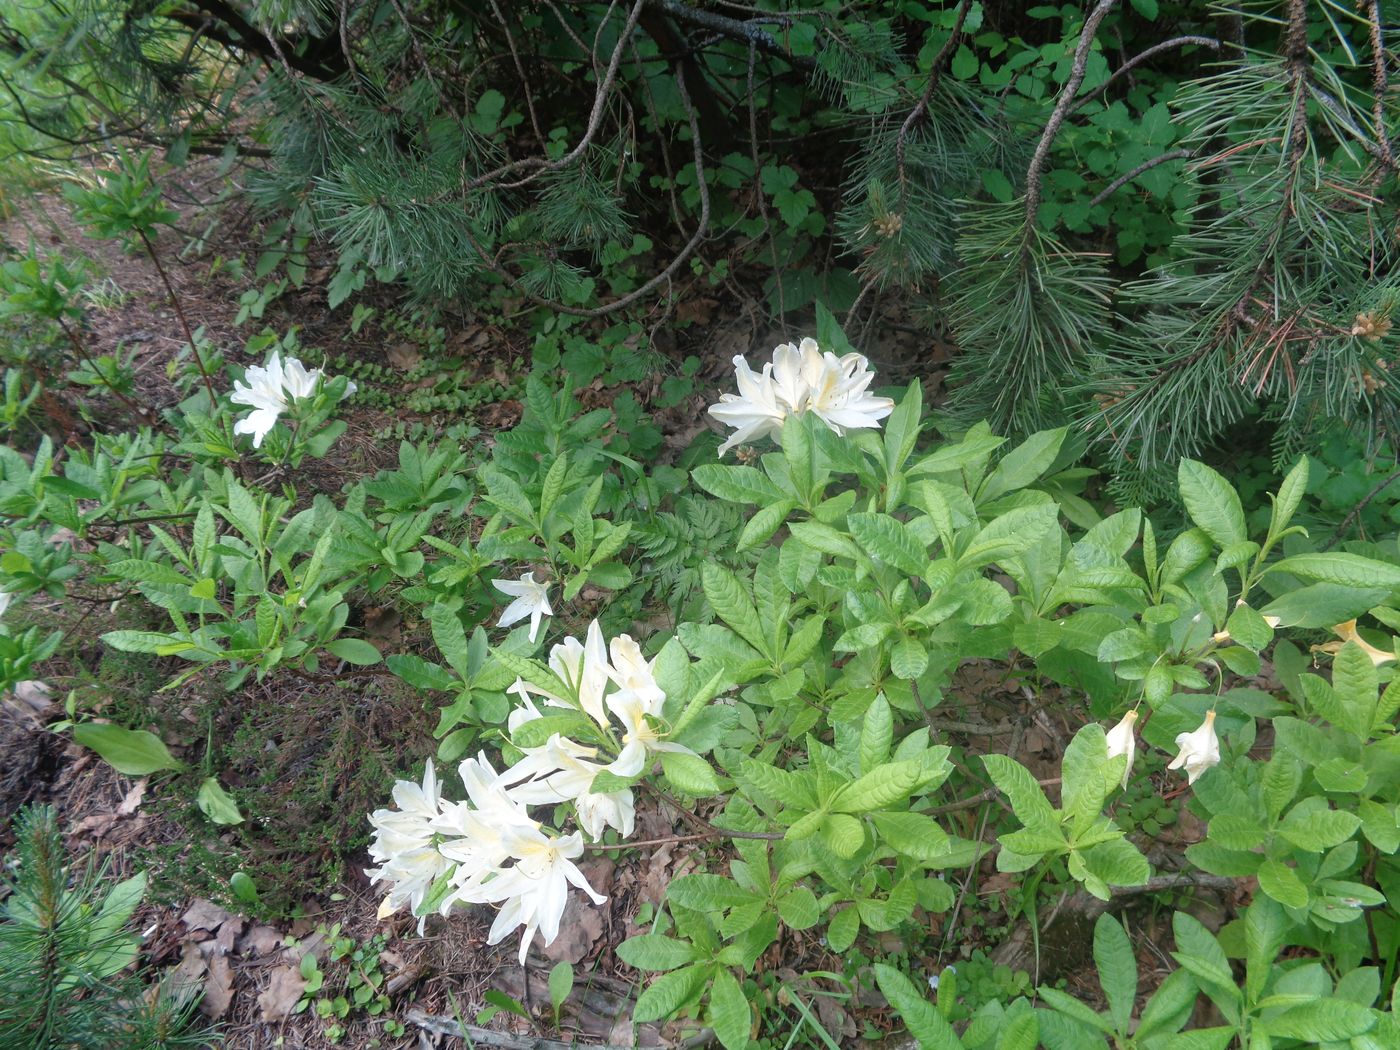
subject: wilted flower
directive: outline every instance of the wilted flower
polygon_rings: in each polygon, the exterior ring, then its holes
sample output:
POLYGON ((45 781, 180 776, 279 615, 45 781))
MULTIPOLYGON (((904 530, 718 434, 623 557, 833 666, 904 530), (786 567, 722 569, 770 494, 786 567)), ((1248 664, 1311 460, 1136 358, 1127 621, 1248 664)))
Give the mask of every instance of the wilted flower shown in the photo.
POLYGON ((1219 742, 1213 726, 1217 713, 1212 709, 1206 713, 1205 720, 1195 732, 1178 734, 1175 741, 1179 751, 1178 756, 1168 765, 1168 769, 1186 768, 1189 784, 1194 784, 1201 774, 1220 762, 1219 742))
POLYGON ((530 621, 529 639, 532 643, 536 641, 542 618, 553 614, 548 598, 548 584, 535 582, 533 571, 523 575, 519 582, 492 580, 493 586, 500 591, 515 598, 501 614, 498 626, 508 627, 528 617, 530 621))
POLYGON ((782 344, 773 351, 773 360, 759 373, 754 373, 743 356, 734 357, 739 394, 725 394, 709 410, 711 415, 737 430, 719 449, 720 455, 736 445, 779 432, 787 415, 811 411, 839 436, 849 429, 873 429, 893 411, 894 401, 866 393, 873 376, 866 357, 854 352, 838 359, 835 354, 822 351, 814 338, 804 338, 800 344, 782 344))
POLYGON ((1135 724, 1138 718, 1138 712, 1134 709, 1127 712, 1120 721, 1106 735, 1109 757, 1126 756, 1127 760, 1122 781, 1122 787, 1126 788, 1131 773, 1135 752, 1135 724))
MULTIPOLYGON (((230 399, 233 403, 250 407, 254 410, 234 424, 234 434, 252 434, 254 447, 258 448, 281 415, 289 410, 291 401, 312 396, 323 376, 320 369, 308 370, 298 358, 289 358, 283 362, 279 351, 274 351, 266 366, 250 366, 245 373, 244 381, 236 381, 230 399)), ((345 397, 353 394, 357 387, 352 381, 346 385, 345 397)))
POLYGON ((1338 643, 1327 643, 1316 648, 1328 652, 1337 653, 1347 641, 1358 645, 1368 656, 1376 667, 1397 660, 1394 652, 1381 649, 1373 645, 1360 636, 1356 627, 1356 619, 1343 623, 1330 628, 1342 641, 1338 643))

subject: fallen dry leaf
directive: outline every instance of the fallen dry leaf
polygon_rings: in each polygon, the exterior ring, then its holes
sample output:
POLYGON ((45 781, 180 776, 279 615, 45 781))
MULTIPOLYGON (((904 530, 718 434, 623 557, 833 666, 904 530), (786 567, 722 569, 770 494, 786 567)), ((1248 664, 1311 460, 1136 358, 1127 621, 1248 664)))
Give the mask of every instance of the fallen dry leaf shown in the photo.
POLYGON ((130 815, 140 806, 149 781, 149 777, 142 777, 127 793, 117 809, 118 815, 130 815))
POLYGON ((219 928, 216 939, 220 954, 228 954, 234 950, 235 944, 245 925, 245 919, 235 916, 224 922, 219 928))
POLYGON ((262 1021, 269 1022, 284 1020, 292 1011, 302 996, 306 982, 301 976, 298 967, 290 966, 281 966, 271 971, 268 986, 258 997, 262 1021))
POLYGON ((390 347, 387 352, 387 359, 392 367, 405 371, 410 371, 418 366, 422 361, 422 355, 414 344, 407 342, 401 342, 390 347))
POLYGON ((214 932, 232 917, 229 912, 207 900, 196 898, 182 916, 180 921, 190 930, 205 930, 214 932))
POLYGON ((552 943, 543 947, 542 951, 545 957, 552 962, 566 961, 576 965, 589 955, 597 941, 602 937, 604 918, 602 907, 591 905, 581 894, 571 894, 560 924, 559 935, 552 943))
POLYGON ((223 955, 215 954, 208 961, 207 976, 204 985, 204 994, 200 1004, 200 1009, 208 1018, 215 1019, 220 1018, 227 1012, 233 997, 233 974, 227 959, 223 955))
POLYGON ((239 954, 246 958, 269 956, 281 947, 283 938, 279 932, 267 925, 255 925, 239 940, 237 948, 239 954))

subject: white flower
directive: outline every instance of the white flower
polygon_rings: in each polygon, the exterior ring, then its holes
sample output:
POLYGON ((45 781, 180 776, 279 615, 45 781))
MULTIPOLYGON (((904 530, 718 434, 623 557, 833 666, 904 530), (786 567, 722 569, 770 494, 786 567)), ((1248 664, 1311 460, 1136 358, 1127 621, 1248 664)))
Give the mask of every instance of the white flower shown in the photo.
POLYGON ((14 593, 4 590, 0 590, 0 616, 3 616, 14 601, 16 597, 14 593))
POLYGON ((721 456, 731 448, 781 431, 783 421, 789 413, 789 406, 778 403, 772 374, 773 364, 765 365, 762 374, 754 374, 743 355, 733 357, 739 394, 722 394, 720 402, 709 407, 709 414, 736 430, 717 452, 721 456))
POLYGON ((492 581, 493 586, 500 591, 515 598, 501 614, 498 626, 508 627, 529 616, 530 622, 529 639, 532 643, 536 641, 542 618, 553 614, 548 598, 548 584, 536 583, 533 571, 523 575, 519 582, 496 580, 492 581))
POLYGON ((589 760, 597 756, 597 748, 589 748, 554 733, 543 747, 522 749, 526 756, 506 771, 502 778, 518 785, 511 792, 513 797, 528 805, 573 801, 580 827, 594 840, 602 839, 604 827, 611 826, 625 838, 634 831, 635 814, 633 795, 629 789, 605 793, 592 793, 591 786, 602 766, 589 760))
POLYGON ((1220 762, 1219 742, 1213 726, 1217 713, 1212 709, 1206 713, 1205 720, 1195 732, 1178 734, 1175 741, 1179 751, 1178 756, 1168 765, 1168 769, 1177 769, 1184 766, 1188 774, 1188 784, 1194 784, 1201 774, 1220 762))
MULTIPOLYGON (((323 377, 320 369, 307 369, 298 358, 288 358, 284 364, 279 351, 274 351, 266 366, 250 366, 245 373, 245 382, 236 381, 230 399, 233 403, 250 407, 254 410, 234 424, 234 434, 252 434, 254 447, 258 448, 281 415, 289 410, 291 401, 312 396, 323 377)), ((353 382, 347 382, 344 396, 348 397, 358 389, 353 382)))
POLYGON ((1134 730, 1138 715, 1137 710, 1130 710, 1106 735, 1109 759, 1122 755, 1126 756, 1127 760, 1121 786, 1126 788, 1132 768, 1135 752, 1135 739, 1134 730))
POLYGON ((417 911, 434 881, 452 867, 434 844, 433 822, 441 816, 441 798, 433 764, 430 760, 426 766, 422 786, 409 781, 398 781, 392 791, 396 809, 376 810, 369 819, 377 831, 368 851, 373 859, 381 863, 379 868, 366 870, 373 883, 388 882, 390 889, 379 910, 379 918, 384 918, 408 903, 411 911, 417 911))
POLYGON ((607 898, 595 892, 573 861, 583 854, 582 836, 577 833, 560 837, 549 836, 538 830, 510 829, 507 835, 508 847, 515 863, 482 886, 478 898, 480 903, 504 903, 488 935, 488 944, 496 944, 517 927, 524 925, 518 958, 523 966, 531 942, 538 930, 546 946, 556 939, 571 884, 587 893, 596 904, 603 904, 607 898))
POLYGON ((613 763, 608 766, 609 771, 620 777, 631 777, 640 774, 646 766, 649 753, 666 751, 694 754, 690 749, 682 745, 662 740, 650 719, 659 718, 665 697, 658 689, 655 698, 649 700, 645 693, 624 690, 610 694, 607 699, 609 709, 623 725, 622 750, 613 763))
POLYGON ((838 359, 832 352, 823 352, 816 341, 809 337, 796 344, 783 344, 773 350, 773 360, 764 366, 762 373, 754 373, 743 356, 734 357, 739 395, 726 394, 708 410, 711 415, 737 430, 719 449, 720 456, 736 445, 780 433, 785 417, 811 411, 839 436, 848 430, 874 428, 893 411, 894 401, 866 393, 873 377, 865 357, 855 352, 838 359))
MULTIPOLYGON (((583 644, 571 637, 552 648, 548 665, 577 697, 579 708, 589 715, 601 726, 609 724, 603 698, 609 678, 607 652, 599 624, 594 620, 590 624, 583 644)), ((542 690, 534 690, 562 706, 573 706, 542 690)))

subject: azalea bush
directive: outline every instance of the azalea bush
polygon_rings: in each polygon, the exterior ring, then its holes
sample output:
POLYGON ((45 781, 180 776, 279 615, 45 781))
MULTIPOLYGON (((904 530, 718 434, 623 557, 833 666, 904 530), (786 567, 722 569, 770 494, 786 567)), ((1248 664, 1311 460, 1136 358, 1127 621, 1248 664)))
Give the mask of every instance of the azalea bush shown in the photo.
MULTIPOLYGON (((1392 901, 1400 871, 1393 725, 1400 689, 1382 682, 1396 658, 1393 638, 1376 645, 1356 631, 1360 613, 1400 627, 1396 554, 1314 553, 1293 519, 1307 485, 1308 461, 1299 461, 1274 496, 1266 529, 1251 536, 1243 504, 1223 476, 1197 461, 1183 461, 1178 484, 1192 524, 1168 540, 1137 510, 1118 511, 1084 528, 1068 525, 1053 494, 1068 465, 1064 430, 1040 433, 1009 450, 983 426, 926 447, 917 383, 896 403, 869 395, 865 360, 819 348, 845 349, 830 327, 821 340, 779 348, 760 372, 736 358, 738 389, 713 409, 746 442, 772 437, 776 448, 693 469, 694 484, 749 511, 737 548, 758 553, 751 570, 703 566, 703 592, 712 614, 654 637, 649 662, 625 635, 606 647, 597 625, 552 647, 546 665, 514 643, 482 653, 511 693, 500 739, 504 773, 476 756, 460 766, 470 803, 447 802, 429 768, 423 785, 400 784, 397 809, 376 813, 375 879, 389 887, 384 907, 448 914, 460 903, 500 903, 492 941, 522 926, 521 959, 537 931, 550 941, 570 882, 597 899, 572 864, 591 844, 613 850, 631 835, 636 792, 704 808, 697 837, 715 843, 702 870, 675 879, 651 931, 620 945, 621 958, 654 976, 637 1002, 635 1021, 693 1015, 731 1048, 749 1045, 758 961, 788 931, 818 930, 838 956, 881 931, 908 929, 956 907, 955 874, 983 863, 1020 878, 1031 918, 1036 893, 1084 893, 1110 902, 1119 890, 1190 883, 1199 875, 1258 879, 1253 901, 1217 937, 1186 911, 1175 917, 1177 971, 1136 1011, 1137 964, 1124 929, 1106 913, 1094 933, 1107 1010, 1102 1013, 1055 988, 982 1006, 958 1032, 953 967, 932 1003, 919 988, 923 978, 879 962, 869 971, 825 975, 833 995, 873 980, 923 1046, 1207 1046, 1333 1043, 1386 1047, 1400 1035, 1387 1001, 1400 934, 1392 901), (998 661, 1040 688, 1086 700, 1057 777, 1044 782, 1006 754, 971 754, 940 730, 957 668, 970 659, 998 661), (1117 803, 1142 775, 1141 745, 1181 771, 1191 807, 1207 820, 1207 838, 1180 856, 1163 857, 1117 803), (1276 631, 1331 628, 1332 675, 1306 672, 1301 652, 1276 631), (1007 812, 977 838, 938 818, 983 795, 1001 798, 1007 812), (1252 686, 1270 654, 1284 687, 1275 696, 1252 686), (574 824, 568 835, 527 815, 542 803, 574 824), (1190 1024, 1199 998, 1215 1003, 1217 1024, 1190 1024), (1263 739, 1276 742, 1268 758, 1252 757, 1263 739)), ((533 592, 530 614, 554 613, 544 589, 533 592)))

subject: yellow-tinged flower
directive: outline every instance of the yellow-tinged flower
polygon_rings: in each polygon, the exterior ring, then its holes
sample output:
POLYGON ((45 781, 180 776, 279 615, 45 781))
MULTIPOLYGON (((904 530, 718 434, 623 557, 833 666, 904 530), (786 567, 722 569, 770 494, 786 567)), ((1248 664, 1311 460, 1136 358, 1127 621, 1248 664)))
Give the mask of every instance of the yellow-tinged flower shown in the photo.
POLYGON ((1178 734, 1175 741, 1179 751, 1178 756, 1168 765, 1168 769, 1185 768, 1188 775, 1188 784, 1194 784, 1201 774, 1220 762, 1219 742, 1214 727, 1216 712, 1212 709, 1206 713, 1205 720, 1195 732, 1178 734))
POLYGON ((1338 635, 1340 642, 1331 642, 1313 647, 1315 651, 1320 651, 1337 654, 1348 641, 1358 645, 1370 658, 1375 666, 1379 667, 1383 664, 1396 661, 1396 653, 1380 649, 1372 645, 1359 635, 1356 628, 1356 620, 1352 619, 1331 628, 1334 634, 1338 635))
POLYGON ((1135 709, 1127 712, 1120 721, 1106 735, 1109 757, 1126 756, 1127 760, 1121 785, 1126 788, 1133 764, 1135 752, 1135 724, 1138 718, 1138 713, 1135 709))

